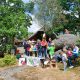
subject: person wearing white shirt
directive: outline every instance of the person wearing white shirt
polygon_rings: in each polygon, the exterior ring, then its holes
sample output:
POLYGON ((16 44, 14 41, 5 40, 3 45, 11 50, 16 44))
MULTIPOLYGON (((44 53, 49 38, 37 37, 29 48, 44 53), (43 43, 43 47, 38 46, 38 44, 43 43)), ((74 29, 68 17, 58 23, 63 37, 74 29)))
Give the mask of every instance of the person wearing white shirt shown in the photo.
POLYGON ((73 52, 72 50, 74 61, 74 66, 76 63, 76 59, 78 58, 79 48, 75 45, 73 45, 73 52))
POLYGON ((63 51, 61 51, 62 59, 62 60, 64 67, 64 71, 68 70, 67 69, 67 59, 68 61, 66 53, 63 51))
POLYGON ((78 47, 74 45, 73 48, 73 54, 74 58, 77 58, 78 57, 79 49, 78 47))

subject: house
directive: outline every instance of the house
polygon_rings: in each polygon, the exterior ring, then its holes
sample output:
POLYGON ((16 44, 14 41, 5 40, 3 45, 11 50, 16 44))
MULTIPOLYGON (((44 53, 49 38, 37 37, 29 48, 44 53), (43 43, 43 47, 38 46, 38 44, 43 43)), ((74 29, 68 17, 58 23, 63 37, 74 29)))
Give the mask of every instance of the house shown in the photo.
MULTIPOLYGON (((38 39, 42 40, 42 37, 44 33, 44 27, 41 28, 27 39, 30 40, 35 40, 36 41, 38 39)), ((48 34, 48 30, 50 30, 46 28, 45 31, 46 34, 47 32, 46 36, 46 40, 50 39, 49 38, 49 37, 53 39, 57 38, 56 37, 56 35, 54 33, 50 34, 48 34)))

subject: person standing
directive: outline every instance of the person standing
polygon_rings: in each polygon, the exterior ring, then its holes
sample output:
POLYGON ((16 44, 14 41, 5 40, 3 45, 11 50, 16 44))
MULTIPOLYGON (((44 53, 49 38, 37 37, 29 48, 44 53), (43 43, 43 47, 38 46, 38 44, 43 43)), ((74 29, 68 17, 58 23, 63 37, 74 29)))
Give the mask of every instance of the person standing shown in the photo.
POLYGON ((47 58, 47 48, 48 44, 46 40, 46 38, 43 38, 41 42, 42 50, 42 56, 46 58, 47 58))
POLYGON ((68 70, 67 69, 67 59, 68 61, 66 53, 63 51, 61 51, 62 59, 62 60, 64 67, 64 71, 68 70))
POLYGON ((38 57, 42 57, 42 50, 41 41, 39 40, 37 40, 37 46, 36 44, 37 47, 38 57))
POLYGON ((50 61, 54 56, 54 52, 55 48, 54 43, 51 43, 51 46, 48 47, 50 57, 50 61))
POLYGON ((30 51, 29 51, 31 46, 30 45, 28 41, 26 44, 26 55, 29 56, 30 56, 30 51))
POLYGON ((48 46, 50 46, 52 42, 52 39, 50 37, 48 41, 48 46))

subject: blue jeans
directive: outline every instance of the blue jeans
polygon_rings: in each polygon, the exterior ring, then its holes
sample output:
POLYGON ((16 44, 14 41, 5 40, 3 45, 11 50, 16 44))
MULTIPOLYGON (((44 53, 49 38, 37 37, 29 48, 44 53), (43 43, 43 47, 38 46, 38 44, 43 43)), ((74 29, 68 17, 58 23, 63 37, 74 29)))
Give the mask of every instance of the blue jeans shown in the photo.
POLYGON ((30 56, 30 52, 26 50, 26 55, 29 56, 30 56))
POLYGON ((74 59, 78 58, 78 54, 76 53, 77 54, 73 54, 74 59))
POLYGON ((38 53, 38 57, 42 57, 42 53, 39 49, 38 53))
POLYGON ((72 61, 71 57, 68 57, 69 66, 74 66, 72 65, 72 61))
POLYGON ((47 49, 44 47, 42 47, 42 56, 46 58, 47 58, 47 49))

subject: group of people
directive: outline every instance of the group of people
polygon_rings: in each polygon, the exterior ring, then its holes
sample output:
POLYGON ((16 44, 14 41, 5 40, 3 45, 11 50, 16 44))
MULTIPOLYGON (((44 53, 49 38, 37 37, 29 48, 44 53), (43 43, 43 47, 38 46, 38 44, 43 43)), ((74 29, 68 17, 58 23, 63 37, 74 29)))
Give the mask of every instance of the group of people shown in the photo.
POLYGON ((67 45, 64 46, 60 54, 62 55, 62 61, 64 65, 64 71, 67 70, 67 66, 69 66, 69 68, 73 68, 75 66, 78 56, 79 50, 78 46, 77 46, 74 44, 70 45, 72 46, 64 47, 67 45))
POLYGON ((41 40, 33 41, 28 41, 23 43, 25 51, 25 54, 28 56, 33 56, 31 55, 35 54, 35 57, 39 57, 42 58, 40 57, 49 58, 47 57, 52 58, 53 57, 55 48, 54 43, 54 41, 53 43, 51 38, 49 38, 49 41, 46 41, 46 38, 43 38, 41 42, 41 40))
POLYGON ((51 60, 55 59, 57 63, 58 59, 59 60, 63 62, 64 66, 64 71, 67 70, 67 62, 69 66, 69 68, 72 68, 76 65, 73 63, 76 63, 76 59, 78 58, 79 49, 76 45, 72 44, 74 45, 70 45, 68 46, 64 41, 64 46, 63 47, 57 56, 56 57, 55 50, 55 45, 51 38, 50 37, 48 41, 46 41, 46 38, 43 38, 42 41, 40 40, 35 41, 37 42, 33 41, 28 41, 23 43, 25 51, 25 54, 28 56, 33 56, 31 55, 35 54, 35 57, 40 57, 40 58, 44 57, 45 59, 49 58, 47 59, 51 60))

